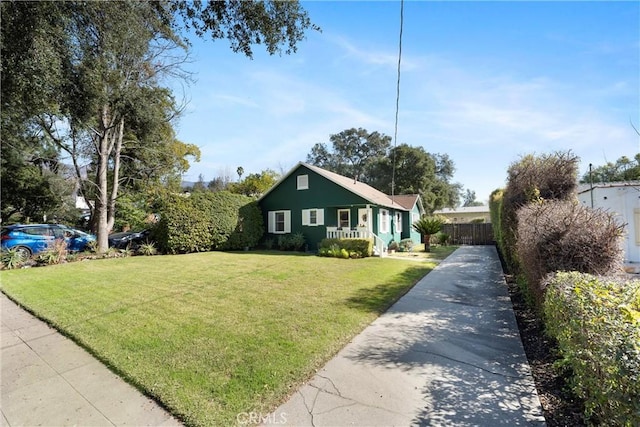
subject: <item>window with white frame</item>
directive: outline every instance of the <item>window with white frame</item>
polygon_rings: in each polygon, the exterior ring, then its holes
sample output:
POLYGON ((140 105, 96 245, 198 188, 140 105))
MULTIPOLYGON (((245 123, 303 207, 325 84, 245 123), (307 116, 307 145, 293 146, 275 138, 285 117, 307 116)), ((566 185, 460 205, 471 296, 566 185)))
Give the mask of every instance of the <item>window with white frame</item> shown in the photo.
POLYGON ((268 211, 268 232, 275 234, 283 234, 291 232, 291 212, 288 210, 284 210, 280 211, 268 211))
POLYGON ((351 225, 350 216, 350 210, 348 209, 339 209, 338 212, 338 227, 343 228, 350 229, 351 225))
POLYGON ((412 224, 416 222, 420 219, 420 215, 418 213, 412 212, 411 215, 411 222, 412 224))
POLYGON ((395 232, 397 233, 401 233, 402 231, 402 216, 401 212, 396 212, 395 215, 395 232))
POLYGON ((379 213, 379 232, 382 233, 388 233, 390 229, 389 226, 389 214, 387 210, 383 209, 381 209, 379 213))
POLYGON ((305 190, 309 188, 308 177, 308 175, 298 175, 297 178, 297 190, 305 190))
POLYGON ((313 226, 324 225, 324 209, 302 209, 302 226, 313 226))

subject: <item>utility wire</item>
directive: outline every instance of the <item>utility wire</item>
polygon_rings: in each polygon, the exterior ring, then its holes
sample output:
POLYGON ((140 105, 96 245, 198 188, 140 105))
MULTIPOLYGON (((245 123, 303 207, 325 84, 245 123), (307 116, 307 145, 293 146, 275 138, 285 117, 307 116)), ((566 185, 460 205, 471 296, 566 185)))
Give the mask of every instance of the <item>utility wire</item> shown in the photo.
POLYGON ((399 47, 397 71, 396 101, 395 112, 394 139, 394 147, 392 161, 392 173, 391 192, 392 202, 393 204, 395 193, 395 182, 396 160, 397 135, 398 125, 400 90, 401 65, 402 51, 403 20, 404 10, 404 0, 400 0, 400 20, 399 43, 399 47))

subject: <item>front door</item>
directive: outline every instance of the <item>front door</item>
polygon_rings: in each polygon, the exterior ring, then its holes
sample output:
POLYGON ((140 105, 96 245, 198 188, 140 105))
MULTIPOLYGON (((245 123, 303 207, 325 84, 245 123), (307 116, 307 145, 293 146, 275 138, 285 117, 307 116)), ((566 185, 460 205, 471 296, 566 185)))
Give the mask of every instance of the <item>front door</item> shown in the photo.
POLYGON ((370 208, 359 208, 358 211, 358 227, 365 227, 368 231, 372 232, 372 213, 370 208))

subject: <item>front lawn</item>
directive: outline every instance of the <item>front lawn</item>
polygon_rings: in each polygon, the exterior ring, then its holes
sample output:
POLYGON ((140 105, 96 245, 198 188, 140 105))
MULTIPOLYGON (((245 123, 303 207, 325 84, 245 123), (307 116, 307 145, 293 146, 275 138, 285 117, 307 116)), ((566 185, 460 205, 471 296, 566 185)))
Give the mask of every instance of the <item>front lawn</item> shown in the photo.
POLYGON ((0 272, 1 287, 4 292, 79 342, 137 387, 159 400, 186 423, 192 425, 233 425, 238 413, 254 411, 266 414, 282 402, 354 336, 434 267, 435 263, 373 258, 346 260, 277 252, 261 253, 232 253, 210 252, 186 255, 124 258, 79 262, 62 265, 0 272))

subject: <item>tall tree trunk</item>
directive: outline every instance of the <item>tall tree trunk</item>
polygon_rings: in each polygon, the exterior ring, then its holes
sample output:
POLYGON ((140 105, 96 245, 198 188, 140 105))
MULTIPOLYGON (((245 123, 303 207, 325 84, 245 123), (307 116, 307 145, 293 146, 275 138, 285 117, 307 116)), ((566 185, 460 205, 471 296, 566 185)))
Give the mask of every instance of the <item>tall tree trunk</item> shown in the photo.
POLYGON ((109 231, 113 230, 115 219, 115 213, 116 209, 115 206, 119 188, 119 182, 120 156, 123 144, 124 126, 125 121, 123 116, 118 123, 117 132, 114 132, 113 138, 115 139, 113 146, 113 174, 112 183, 107 212, 107 226, 109 231))
POLYGON ((98 166, 96 175, 97 195, 96 200, 97 228, 96 232, 97 236, 97 249, 99 253, 105 253, 108 249, 108 236, 113 225, 113 219, 109 225, 110 210, 115 207, 115 197, 111 197, 117 194, 117 186, 115 191, 109 192, 108 172, 109 160, 115 146, 119 144, 117 142, 122 132, 123 119, 119 122, 117 128, 114 124, 114 121, 110 114, 110 109, 108 105, 102 107, 100 122, 101 127, 98 138, 98 166))

